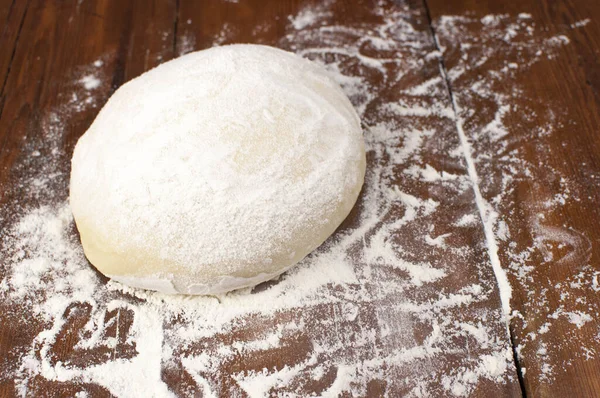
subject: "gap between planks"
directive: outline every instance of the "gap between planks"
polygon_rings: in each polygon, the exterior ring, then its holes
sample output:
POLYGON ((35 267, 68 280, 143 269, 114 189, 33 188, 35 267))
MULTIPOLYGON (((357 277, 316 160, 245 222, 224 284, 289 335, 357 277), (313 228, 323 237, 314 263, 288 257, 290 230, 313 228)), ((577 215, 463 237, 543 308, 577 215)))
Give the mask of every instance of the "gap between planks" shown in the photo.
POLYGON ((439 53, 439 67, 451 102, 455 126, 459 139, 468 174, 473 190, 476 204, 484 231, 488 255, 498 285, 501 304, 507 332, 513 353, 513 360, 523 398, 527 397, 524 378, 519 361, 513 333, 510 327, 510 302, 512 294, 512 289, 505 271, 502 267, 498 254, 498 244, 493 228, 493 220, 489 203, 483 198, 479 185, 479 178, 472 154, 471 145, 464 130, 463 122, 460 116, 460 108, 452 89, 452 84, 448 75, 443 55, 436 34, 427 0, 423 0, 426 15, 435 48, 439 53))

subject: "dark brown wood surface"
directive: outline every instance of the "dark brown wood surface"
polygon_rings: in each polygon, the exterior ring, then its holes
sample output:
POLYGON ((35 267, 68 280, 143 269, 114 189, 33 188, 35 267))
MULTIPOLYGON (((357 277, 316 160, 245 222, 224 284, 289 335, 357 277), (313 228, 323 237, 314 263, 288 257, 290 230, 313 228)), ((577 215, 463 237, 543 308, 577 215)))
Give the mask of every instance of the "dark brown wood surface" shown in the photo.
MULTIPOLYGON (((4 210, 1 230, 5 231, 23 206, 55 203, 67 197, 69 159, 61 156, 47 171, 59 173, 51 190, 34 189, 20 182, 43 169, 52 149, 43 144, 50 132, 46 127, 53 112, 58 112, 70 102, 72 93, 76 89, 72 77, 80 67, 100 59, 104 62, 102 69, 110 78, 110 83, 99 88, 98 93, 99 104, 103 103, 119 85, 173 56, 173 22, 175 18, 175 2, 83 2, 15 1, 2 3, 2 9, 8 8, 8 18, 1 37, 0 66, 3 78, 10 71, 4 82, 0 106, 0 206, 4 210), (28 148, 32 144, 40 148, 42 162, 30 162, 28 148), (171 32, 167 37, 162 32, 171 32)), ((22 348, 29 344, 44 325, 29 315, 24 308, 15 308, 7 303, 2 303, 0 348, 2 368, 9 372, 18 368, 22 348)), ((80 133, 88 127, 98 110, 97 105, 92 105, 75 114, 61 130, 60 149, 70 151, 80 133)), ((72 384, 51 382, 38 377, 31 386, 28 393, 32 396, 72 396, 82 389, 72 384)), ((8 378, 0 381, 0 395, 6 397, 16 396, 15 383, 8 378)), ((91 385, 84 388, 94 396, 109 396, 108 392, 98 385, 91 385)), ((66 351, 73 347, 65 344, 66 351)))
MULTIPOLYGON (((477 20, 488 15, 511 15, 497 29, 502 30, 521 13, 528 13, 535 22, 535 32, 541 39, 565 35, 570 43, 559 48, 556 56, 542 58, 523 68, 525 57, 536 57, 530 52, 516 53, 515 45, 496 39, 487 39, 486 26, 480 23, 469 24, 469 37, 480 38, 466 51, 451 37, 441 37, 446 69, 451 70, 466 65, 462 58, 468 51, 472 67, 459 77, 449 79, 453 94, 462 110, 458 112, 476 154, 476 165, 482 180, 480 187, 483 195, 500 212, 500 220, 507 224, 510 238, 499 241, 501 263, 507 268, 513 289, 511 331, 514 344, 521 347, 519 365, 526 370, 523 378, 525 390, 528 396, 592 397, 600 395, 600 361, 585 354, 585 348, 591 348, 595 353, 600 347, 598 336, 598 312, 600 297, 592 285, 600 266, 600 184, 597 173, 600 168, 600 79, 598 64, 600 52, 600 3, 574 0, 510 2, 494 1, 459 1, 427 0, 435 29, 442 26, 438 19, 444 15, 466 15, 477 20), (494 143, 485 132, 485 127, 498 115, 496 105, 482 98, 472 89, 473 83, 487 80, 495 93, 510 97, 510 108, 503 117, 508 134, 494 143), (552 318, 564 311, 584 311, 594 319, 579 328, 561 318, 552 318), (499 70, 510 62, 519 63, 519 70, 498 82, 489 76, 489 71, 499 70), (511 165, 504 158, 510 152, 529 173, 511 171, 511 165), (475 66, 486 50, 492 46, 495 53, 480 66, 475 66), (544 364, 559 369, 549 381, 544 376, 544 364), (558 205, 545 205, 566 192, 566 200, 558 205), (525 267, 533 267, 526 278, 517 276, 525 267), (552 134, 541 134, 540 127, 549 125, 552 134), (540 327, 546 323, 550 326, 547 333, 539 333, 540 327), (501 183, 505 175, 515 176, 508 184, 501 183), (513 93, 516 86, 523 90, 520 94, 513 93), (543 346, 549 357, 539 353, 543 346), (582 286, 572 286, 580 278, 582 286), (522 256, 527 247, 528 257, 522 256)), ((529 39, 521 31, 511 40, 515 44, 529 39)))
MULTIPOLYGON (((417 382, 423 382, 433 396, 452 396, 441 380, 472 359, 505 347, 515 349, 515 361, 500 380, 481 379, 470 391, 470 396, 594 397, 600 395, 598 292, 589 288, 600 267, 600 168, 599 97, 600 5, 579 0, 474 1, 414 0, 382 3, 385 14, 411 26, 412 37, 399 36, 392 49, 361 47, 361 37, 322 35, 320 26, 351 27, 366 32, 380 25, 382 16, 369 1, 331 1, 326 18, 295 31, 289 18, 318 1, 124 1, 112 0, 83 1, 1 0, 0 5, 0 179, 1 229, 8 228, 24 209, 66 200, 71 149, 116 87, 171 58, 216 45, 244 42, 267 44, 294 51, 312 59, 343 66, 345 75, 365 78, 373 99, 366 102, 360 92, 351 97, 355 105, 364 105, 363 128, 374 149, 369 154, 369 165, 387 161, 391 178, 369 179, 365 190, 394 187, 421 200, 435 200, 440 208, 431 214, 421 214, 393 236, 406 261, 426 262, 450 275, 429 285, 406 287, 407 274, 390 263, 378 268, 382 276, 403 286, 404 292, 359 303, 357 322, 334 319, 335 326, 345 330, 350 340, 375 323, 375 312, 398 316, 400 303, 427 303, 480 283, 486 296, 472 304, 449 309, 444 313, 458 323, 476 321, 484 313, 498 347, 483 347, 474 339, 457 334, 462 349, 433 356, 438 371, 420 376, 411 363, 389 364, 393 377, 371 380, 365 394, 371 396, 410 394, 417 382), (71 115, 61 131, 61 156, 51 171, 59 173, 50 190, 38 191, 20 182, 43 169, 47 117, 70 103, 74 76, 85 66, 100 60, 103 79, 92 104, 71 115), (483 198, 499 214, 494 226, 500 261, 512 285, 510 336, 505 331, 501 305, 482 224, 456 230, 453 224, 466 215, 481 216, 473 190, 460 188, 471 180, 464 159, 449 155, 461 148, 458 123, 469 140, 483 198), (498 80, 495 73, 511 62, 524 66, 537 51, 517 52, 514 45, 501 41, 480 19, 488 15, 505 15, 494 29, 499 32, 528 12, 535 24, 532 44, 563 34, 571 41, 553 54, 498 80), (401 149, 410 139, 409 131, 433 131, 419 151, 396 163, 388 158, 374 128, 383 123, 396 126, 401 133, 384 144, 401 149), (487 82, 492 93, 511 99, 509 112, 502 117, 507 136, 494 141, 484 131, 497 114, 498 104, 472 90, 475 83, 487 82), (355 56, 322 51, 324 41, 377 58, 393 59, 383 71, 367 67, 355 56), (427 182, 410 178, 407 169, 427 166, 459 176, 455 183, 427 182), (404 109, 418 105, 452 112, 454 99, 457 119, 441 112, 424 115, 388 112, 387 105, 394 102, 404 109), (427 232, 436 237, 452 232, 452 245, 462 249, 461 254, 429 246, 421 240, 427 232), (593 317, 579 329, 560 314, 582 311, 593 317), (458 31, 444 30, 444 16, 466 17, 458 31), (544 205, 566 192, 573 199, 551 208, 544 205), (28 148, 34 143, 43 156, 31 161, 28 148), (538 132, 552 122, 552 135, 538 132), (538 332, 549 319, 553 320, 545 333, 538 332), (451 73, 460 67, 466 71, 458 76, 451 73), (534 269, 522 277, 525 266, 534 269), (555 368, 549 377, 546 366, 555 368), (559 247, 561 238, 570 243, 559 247)), ((249 341, 291 321, 313 326, 288 337, 278 350, 257 352, 221 363, 218 373, 207 378, 220 396, 244 395, 230 376, 237 371, 293 365, 311 353, 313 339, 330 339, 328 316, 340 311, 339 304, 325 303, 305 309, 284 311, 273 317, 247 317, 233 333, 176 350, 180 357, 215 351, 227 341, 249 341)), ((0 366, 7 374, 20 367, 20 358, 39 332, 49 327, 12 302, 0 303, 0 366)), ((77 353, 77 336, 91 310, 86 304, 76 303, 63 316, 70 321, 53 348, 63 363, 93 364, 102 353, 77 353)), ((427 338, 433 327, 416 313, 402 314, 403 329, 377 341, 377 348, 384 353, 427 338)), ((28 384, 30 396, 72 396, 83 389, 93 396, 111 396, 103 386, 54 381, 38 376, 28 384)), ((201 395, 203 391, 178 359, 161 371, 163 380, 177 396, 201 395)), ((297 378, 288 386, 272 393, 321 394, 335 379, 335 366, 331 365, 320 386, 297 378)), ((383 225, 402 219, 407 209, 392 203, 381 216, 383 225)), ((363 197, 340 231, 351 230, 365 211, 363 197)), ((11 379, 0 379, 0 396, 15 396, 15 385, 11 379)), ((319 356, 322 363, 356 354, 349 349, 319 356)), ((365 241, 353 249, 363 254, 378 231, 374 227, 365 241)), ((121 358, 130 358, 134 352, 126 343, 116 349, 121 358)), ((124 315, 117 323, 126 331, 132 320, 124 315)), ((367 279, 360 286, 375 288, 367 279)), ((183 326, 175 321, 164 329, 183 326)), ((371 358, 360 346, 355 351, 371 358)))
POLYGON ((3 108, 5 93, 5 88, 8 74, 14 55, 15 50, 21 29, 27 7, 27 2, 5 1, 0 6, 0 47, 2 50, 0 56, 0 116, 3 108))

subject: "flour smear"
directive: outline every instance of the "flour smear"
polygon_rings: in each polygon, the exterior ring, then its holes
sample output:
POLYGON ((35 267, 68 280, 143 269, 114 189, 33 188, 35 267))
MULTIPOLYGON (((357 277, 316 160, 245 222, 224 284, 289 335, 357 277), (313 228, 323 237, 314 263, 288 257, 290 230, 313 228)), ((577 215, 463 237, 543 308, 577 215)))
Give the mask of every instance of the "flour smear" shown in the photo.
MULTIPOLYGON (((597 338, 598 332, 591 321, 600 315, 595 304, 594 280, 600 272, 590 263, 592 242, 581 232, 562 222, 560 214, 570 207, 597 206, 582 191, 582 187, 592 182, 574 181, 577 177, 554 166, 552 141, 560 134, 572 134, 573 125, 561 104, 549 103, 542 109, 535 92, 526 91, 520 86, 522 79, 543 63, 553 62, 570 42, 567 31, 552 34, 540 28, 528 13, 516 15, 489 15, 481 19, 461 16, 445 16, 434 22, 434 26, 447 68, 446 74, 453 89, 457 121, 470 127, 467 135, 473 154, 473 164, 480 177, 479 189, 483 193, 486 216, 484 220, 498 246, 499 260, 514 290, 522 292, 520 312, 513 309, 511 323, 515 329, 514 337, 520 362, 528 365, 520 369, 530 377, 543 383, 550 383, 576 358, 597 359, 597 338), (530 192, 532 203, 517 202, 518 192, 530 192), (546 338, 549 331, 566 337, 559 342, 546 338), (533 142, 535 157, 531 157, 533 142)), ((569 25, 571 29, 579 29, 591 22, 586 19, 569 25)))
MULTIPOLYGON (((474 202, 473 183, 478 183, 465 160, 465 144, 456 133, 456 119, 439 66, 440 51, 436 48, 426 25, 407 22, 426 18, 408 7, 384 3, 365 11, 373 22, 336 25, 333 2, 325 2, 290 16, 285 37, 276 45, 324 64, 351 99, 362 119, 369 160, 365 186, 352 220, 320 248, 278 279, 255 288, 209 297, 168 296, 129 288, 101 277, 87 262, 80 247, 66 198, 69 154, 63 149, 64 133, 71 119, 84 112, 97 112, 99 98, 105 99, 111 84, 101 71, 111 60, 106 57, 69 75, 72 96, 42 118, 43 140, 28 142, 19 168, 25 177, 11 198, 27 195, 40 207, 24 208, 15 199, 0 217, 7 228, 2 236, 0 299, 21 312, 5 314, 6 318, 36 330, 31 342, 14 348, 11 361, 0 372, 0 381, 14 380, 17 392, 24 397, 45 383, 67 386, 83 397, 97 387, 119 397, 195 395, 212 396, 329 396, 350 395, 467 396, 480 388, 516 382, 511 348, 505 331, 505 316, 498 298, 498 288, 480 220, 482 205, 490 209, 483 220, 495 239, 502 242, 502 219, 493 202, 481 198, 479 209, 474 202), (460 237, 464 233, 482 243, 478 248, 460 237)), ((463 26, 511 19, 507 16, 489 16, 481 21, 449 16, 439 20, 438 38, 464 38, 463 26)), ((525 43, 533 54, 522 63, 498 72, 499 76, 516 72, 568 43, 567 38, 548 37, 546 42, 525 43)), ((576 329, 590 322, 587 312, 556 308, 545 329, 551 328, 555 319, 567 319, 576 329)), ((509 100, 482 83, 474 82, 472 86, 501 106, 509 100)), ((512 134, 504 129, 501 114, 488 132, 499 137, 512 134)), ((519 29, 537 29, 530 18, 514 17, 519 29)), ((510 266, 509 277, 527 279, 527 270, 510 266)), ((230 27, 225 27, 214 40, 216 45, 229 40, 230 27)), ((510 28, 489 29, 488 35, 511 35, 510 28)), ((518 157, 506 153, 508 165, 523 167, 518 157)), ((448 79, 457 79, 464 71, 459 68, 447 70, 448 79)), ((473 167, 479 167, 478 147, 472 146, 473 167)), ((182 53, 193 50, 193 39, 186 39, 182 53)), ((518 176, 507 173, 503 182, 508 185, 518 176)), ((508 46, 524 45, 508 41, 508 46)))

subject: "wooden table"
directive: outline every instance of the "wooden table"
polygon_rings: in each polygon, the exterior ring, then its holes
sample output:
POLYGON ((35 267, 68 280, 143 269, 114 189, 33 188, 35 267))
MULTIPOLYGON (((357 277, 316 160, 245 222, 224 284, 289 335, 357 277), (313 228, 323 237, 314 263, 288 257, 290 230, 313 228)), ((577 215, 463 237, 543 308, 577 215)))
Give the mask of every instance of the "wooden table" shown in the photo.
MULTIPOLYGON (((299 358, 314 354, 317 342, 329 347, 335 338, 345 342, 344 347, 316 355, 325 375, 313 380, 301 371, 287 384, 271 389, 268 395, 324 396, 329 391, 368 396, 495 396, 600 397, 600 81, 600 2, 577 0, 476 1, 418 0, 383 1, 238 0, 77 1, 0 0, 0 232, 5 238, 0 245, 5 254, 12 250, 6 232, 29 210, 66 201, 70 152, 104 103, 118 86, 161 63, 194 50, 230 43, 248 42, 272 45, 300 53, 362 83, 344 86, 361 115, 369 152, 369 174, 359 204, 337 233, 340 237, 364 224, 372 194, 387 192, 373 216, 378 219, 349 250, 358 281, 344 285, 323 287, 338 299, 266 316, 254 313, 240 320, 230 332, 177 349, 175 361, 164 364, 160 377, 177 396, 208 396, 209 389, 218 396, 246 396, 232 376, 254 371, 274 372, 301 362, 299 358), (278 347, 236 356, 218 363, 218 372, 204 376, 210 388, 201 386, 180 359, 252 339, 291 322, 308 325, 284 338, 278 347), (360 364, 355 374, 358 386, 331 390, 340 380, 341 364, 360 364), (101 78, 88 94, 74 98, 91 69, 101 78), (509 366, 494 373, 489 365, 482 374, 480 365, 507 354, 509 366), (52 172, 52 184, 37 188, 32 180, 52 172), (351 303, 348 289, 364 292, 364 297, 351 303), (399 288, 378 296, 383 281, 399 288), (351 304, 356 312, 352 317, 336 316, 351 304), (391 250, 385 258, 373 249, 378 243, 391 250), (425 269, 439 271, 420 281, 417 275, 425 269), (410 348, 423 353, 406 361, 410 348), (497 288, 506 277, 512 290, 497 288), (379 363, 377 371, 365 368, 367 362, 379 363), (373 336, 362 346, 357 337, 373 336), (61 117, 61 124, 52 125, 52 116, 61 117)), ((0 284, 0 396, 16 396, 23 358, 39 334, 61 319, 47 320, 28 314, 27 303, 14 299, 7 284, 0 284)), ((127 360, 137 356, 135 345, 118 344, 112 358, 77 350, 77 339, 91 310, 79 301, 63 313, 69 326, 56 335, 51 364, 83 367, 118 357, 127 360)), ((83 390, 94 396, 112 396, 111 387, 75 380, 62 381, 34 373, 24 384, 29 396, 72 396, 83 390)), ((112 334, 125 342, 132 319, 118 317, 112 334)), ((9 283, 13 262, 4 256, 0 276, 9 283)), ((118 292, 120 299, 136 304, 140 299, 118 292)), ((166 331, 185 321, 169 320, 166 331)))

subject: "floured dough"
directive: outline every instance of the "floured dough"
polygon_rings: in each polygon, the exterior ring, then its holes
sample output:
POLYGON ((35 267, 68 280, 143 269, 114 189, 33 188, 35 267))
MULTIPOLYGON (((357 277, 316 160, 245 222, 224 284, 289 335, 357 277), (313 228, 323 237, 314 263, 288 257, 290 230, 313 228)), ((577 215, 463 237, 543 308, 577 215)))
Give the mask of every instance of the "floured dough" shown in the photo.
POLYGON ((353 207, 363 183, 365 168, 365 150, 359 118, 341 89, 320 66, 293 54, 271 47, 254 45, 229 45, 189 54, 164 64, 127 83, 115 92, 77 144, 72 159, 70 202, 86 256, 97 269, 109 277, 131 286, 171 293, 213 294, 256 284, 274 277, 295 264, 320 245, 341 223, 353 207))

